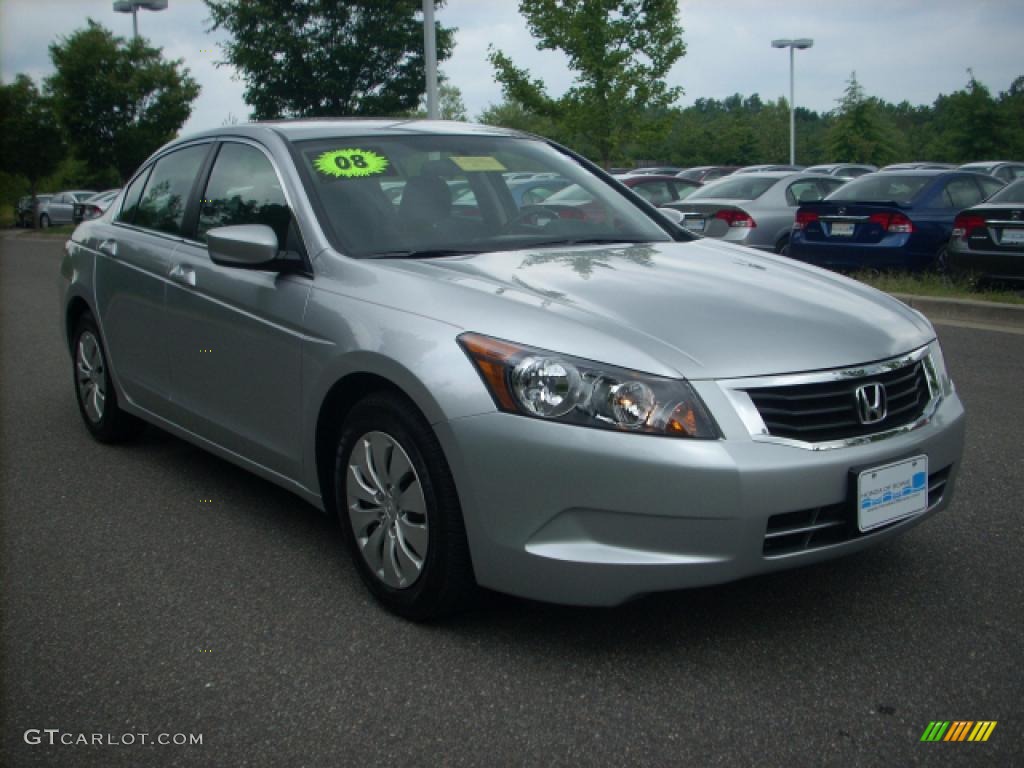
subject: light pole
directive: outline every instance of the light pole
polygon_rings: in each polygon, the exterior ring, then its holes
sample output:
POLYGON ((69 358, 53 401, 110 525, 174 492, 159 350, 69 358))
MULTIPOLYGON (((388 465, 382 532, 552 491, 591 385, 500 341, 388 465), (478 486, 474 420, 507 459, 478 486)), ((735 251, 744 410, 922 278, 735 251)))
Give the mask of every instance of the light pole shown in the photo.
POLYGON ((168 6, 168 0, 118 0, 112 4, 114 12, 131 13, 133 17, 133 34, 134 38, 138 38, 138 32, 137 11, 140 9, 144 10, 157 11, 165 10, 168 6))
POLYGON ((434 0, 423 0, 425 58, 427 97, 427 110, 429 119, 434 120, 439 118, 438 92, 434 12, 434 0))
POLYGON ((794 79, 794 49, 804 50, 813 46, 813 40, 808 38, 799 39, 776 39, 771 42, 772 48, 789 48, 790 72, 790 165, 795 165, 795 112, 794 79))

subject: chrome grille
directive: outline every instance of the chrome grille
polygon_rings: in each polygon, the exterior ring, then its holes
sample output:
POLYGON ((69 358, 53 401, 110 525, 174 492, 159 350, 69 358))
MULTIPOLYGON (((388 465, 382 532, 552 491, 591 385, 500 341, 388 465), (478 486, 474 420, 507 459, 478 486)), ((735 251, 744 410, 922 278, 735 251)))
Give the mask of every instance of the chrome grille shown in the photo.
POLYGON ((903 367, 859 378, 764 388, 754 388, 745 390, 761 416, 770 435, 813 443, 847 439, 881 432, 910 423, 922 415, 931 397, 923 361, 919 360, 903 367), (858 417, 855 393, 858 387, 870 383, 881 383, 886 391, 887 413, 883 420, 869 425, 862 424, 858 417))
MULTIPOLYGON (((837 544, 881 531, 900 521, 862 533, 858 530, 856 504, 850 498, 837 504, 775 515, 769 518, 762 551, 765 557, 775 557, 837 544)), ((942 500, 952 466, 948 466, 929 475, 927 508, 931 509, 942 500)))

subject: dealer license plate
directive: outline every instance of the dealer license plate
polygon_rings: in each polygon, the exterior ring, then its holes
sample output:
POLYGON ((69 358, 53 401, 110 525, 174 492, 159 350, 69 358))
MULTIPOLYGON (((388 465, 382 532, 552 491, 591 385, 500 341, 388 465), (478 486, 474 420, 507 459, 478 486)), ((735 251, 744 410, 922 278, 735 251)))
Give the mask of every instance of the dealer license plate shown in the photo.
POLYGON ((1024 244, 1024 229, 1002 229, 1001 244, 1004 245, 1019 245, 1024 244))
POLYGON ((830 233, 833 236, 839 236, 848 237, 854 234, 854 222, 835 222, 831 224, 830 233))
POLYGON ((684 225, 686 228, 696 232, 702 232, 705 227, 705 218, 686 218, 684 225))
POLYGON ((927 509, 928 499, 928 456, 922 455, 906 460, 870 469, 860 473, 858 479, 858 526, 862 533, 904 518, 919 514, 927 509))

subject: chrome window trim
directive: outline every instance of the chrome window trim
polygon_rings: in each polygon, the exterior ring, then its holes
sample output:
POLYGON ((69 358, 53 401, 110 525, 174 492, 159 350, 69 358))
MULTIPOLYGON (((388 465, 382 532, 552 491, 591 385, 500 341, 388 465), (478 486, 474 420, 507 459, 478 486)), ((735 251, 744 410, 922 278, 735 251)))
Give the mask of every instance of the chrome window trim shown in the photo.
POLYGON ((918 429, 930 421, 941 401, 942 393, 938 373, 931 355, 930 343, 910 353, 867 365, 804 373, 718 380, 717 384, 731 404, 750 435, 753 441, 787 446, 814 451, 825 451, 873 443, 918 429), (922 414, 912 422, 880 432, 846 439, 822 442, 810 442, 771 435, 747 390, 829 382, 865 378, 912 365, 918 361, 922 361, 930 396, 922 414))

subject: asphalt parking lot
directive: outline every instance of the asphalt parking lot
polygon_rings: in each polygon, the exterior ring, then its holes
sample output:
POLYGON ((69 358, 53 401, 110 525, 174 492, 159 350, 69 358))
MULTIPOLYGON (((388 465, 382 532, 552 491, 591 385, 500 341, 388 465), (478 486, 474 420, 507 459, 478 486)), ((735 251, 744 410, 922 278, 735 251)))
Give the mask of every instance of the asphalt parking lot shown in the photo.
POLYGON ((331 523, 296 497, 152 428, 131 447, 103 447, 90 440, 76 410, 67 355, 58 330, 56 284, 61 242, 0 239, 0 508, 2 512, 2 765, 116 766, 751 765, 1024 765, 1024 396, 1024 335, 940 326, 945 355, 969 414, 968 445, 956 500, 950 509, 896 541, 851 558, 724 586, 655 596, 610 610, 564 608, 495 596, 477 611, 442 624, 419 626, 391 617, 370 601, 331 523), (26 744, 29 728, 75 734, 202 734, 201 746, 26 744), (998 724, 987 743, 920 743, 922 732, 932 720, 996 720, 998 724))

